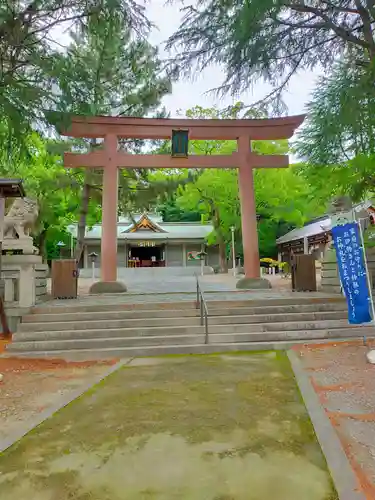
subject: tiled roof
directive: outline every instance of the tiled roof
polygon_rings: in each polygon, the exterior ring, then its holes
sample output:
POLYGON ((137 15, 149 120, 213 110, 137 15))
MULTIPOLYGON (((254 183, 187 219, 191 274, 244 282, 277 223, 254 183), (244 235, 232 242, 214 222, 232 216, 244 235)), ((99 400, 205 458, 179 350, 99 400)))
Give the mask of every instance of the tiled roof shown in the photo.
MULTIPOLYGON (((301 228, 296 228, 276 240, 276 244, 281 244, 302 239, 306 237, 314 236, 331 230, 331 218, 327 216, 317 220, 313 221, 301 228)), ((368 210, 372 205, 372 203, 368 201, 356 205, 353 207, 356 213, 368 210)))
POLYGON ((285 243, 305 238, 306 237, 314 236, 330 230, 331 228, 331 221, 330 216, 324 219, 317 222, 314 222, 303 227, 294 229, 276 240, 276 243, 279 244, 285 243))
MULTIPOLYGON (((133 233, 125 232, 133 226, 133 224, 119 222, 117 226, 117 233, 118 239, 128 241, 137 240, 169 240, 173 239, 177 240, 182 239, 197 239, 204 240, 212 232, 213 228, 212 224, 190 223, 159 223, 159 225, 164 232, 160 233, 146 230, 138 231, 133 233)), ((86 229, 85 239, 101 239, 102 232, 102 228, 101 224, 99 224, 86 229)), ((72 225, 68 227, 68 231, 75 236, 77 235, 77 227, 72 225)))

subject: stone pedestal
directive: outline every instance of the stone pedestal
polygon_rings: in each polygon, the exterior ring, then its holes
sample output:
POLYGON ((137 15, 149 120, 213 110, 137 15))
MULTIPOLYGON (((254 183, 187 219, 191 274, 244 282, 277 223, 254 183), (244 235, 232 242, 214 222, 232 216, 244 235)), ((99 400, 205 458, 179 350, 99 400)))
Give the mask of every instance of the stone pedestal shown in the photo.
POLYGON ((4 297, 5 305, 16 305, 21 308, 29 308, 33 306, 37 303, 46 300, 47 296, 47 283, 48 265, 42 263, 42 257, 37 255, 4 255, 2 258, 2 278, 4 289, 4 297))
POLYGON ((117 281, 99 281, 90 286, 89 294, 104 294, 125 293, 127 290, 126 286, 124 283, 117 281))
POLYGON ((19 239, 11 238, 5 238, 2 243, 2 250, 11 252, 14 251, 22 251, 22 256, 33 255, 37 255, 39 252, 38 248, 33 245, 33 240, 30 236, 25 236, 19 239))
POLYGON ((266 279, 262 278, 251 278, 243 277, 237 281, 236 288, 239 289, 268 289, 272 288, 272 286, 270 282, 266 279))

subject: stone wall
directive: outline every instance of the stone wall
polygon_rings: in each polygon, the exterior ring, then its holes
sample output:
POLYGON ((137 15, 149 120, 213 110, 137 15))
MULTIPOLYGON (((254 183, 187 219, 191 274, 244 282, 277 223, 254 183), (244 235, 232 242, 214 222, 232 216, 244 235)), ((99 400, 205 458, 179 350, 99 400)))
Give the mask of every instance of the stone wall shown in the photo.
MULTIPOLYGON (((321 290, 327 293, 341 293, 341 289, 336 258, 336 252, 334 248, 332 248, 326 251, 322 262, 321 275, 321 290)), ((375 286, 375 248, 366 249, 367 266, 368 264, 370 278, 373 290, 375 286)))

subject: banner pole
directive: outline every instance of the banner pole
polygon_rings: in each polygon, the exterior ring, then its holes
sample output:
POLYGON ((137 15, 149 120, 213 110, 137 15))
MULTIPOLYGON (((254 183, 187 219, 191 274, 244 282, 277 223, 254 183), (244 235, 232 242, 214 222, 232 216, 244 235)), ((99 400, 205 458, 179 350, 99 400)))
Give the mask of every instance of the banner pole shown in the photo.
MULTIPOLYGON (((365 267, 367 282, 369 293, 371 306, 372 318, 372 322, 374 325, 375 319, 375 309, 373 297, 372 284, 370 278, 368 265, 367 261, 366 250, 364 240, 363 232, 361 224, 361 219, 355 221, 358 225, 362 248, 363 250, 363 255, 365 267)), ((364 340, 365 346, 367 342, 366 337, 366 336, 364 336, 364 340)))

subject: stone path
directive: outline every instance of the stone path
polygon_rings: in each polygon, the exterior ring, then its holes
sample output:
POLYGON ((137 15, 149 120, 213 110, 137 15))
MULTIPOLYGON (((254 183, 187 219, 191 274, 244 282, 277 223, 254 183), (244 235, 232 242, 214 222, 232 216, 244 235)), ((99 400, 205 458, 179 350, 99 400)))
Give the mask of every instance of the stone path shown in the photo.
POLYGON ((339 438, 358 479, 358 486, 363 492, 367 500, 375 500, 375 366, 367 363, 366 354, 368 348, 359 342, 351 342, 332 345, 305 346, 297 351, 304 367, 309 376, 313 386, 339 438))
MULTIPOLYGON (((57 300, 59 299, 52 300, 39 304, 38 307, 50 307, 51 305, 59 307, 79 305, 91 305, 102 304, 102 305, 142 303, 157 303, 187 301, 195 301, 197 292, 146 293, 137 293, 94 295, 82 295, 75 299, 57 300)), ((296 298, 328 298, 333 297, 337 298, 337 295, 331 295, 318 292, 293 292, 286 290, 255 290, 251 291, 230 291, 204 292, 205 301, 221 301, 226 300, 230 301, 241 300, 263 300, 296 298)))
POLYGON ((0 457, 0 478, 1 500, 27 500, 31 497, 40 500, 90 499, 95 500, 261 500, 338 500, 325 463, 285 354, 268 352, 241 355, 199 356, 137 359, 122 368, 39 426, 0 457))
MULTIPOLYGON (((126 285, 129 293, 137 294, 140 293, 163 293, 174 292, 185 293, 194 292, 196 287, 196 278, 194 275, 180 274, 180 268, 175 269, 171 268, 170 272, 158 273, 151 269, 129 270, 133 273, 129 273, 124 276, 119 276, 119 280, 123 281, 126 285)), ((215 292, 236 291, 236 286, 237 278, 230 273, 226 274, 221 274, 198 276, 203 290, 209 292, 215 292)), ((291 280, 284 279, 279 276, 267 275, 266 277, 271 283, 273 289, 282 290, 291 290, 291 280)), ((94 280, 92 278, 81 276, 78 283, 79 295, 87 295, 90 287, 98 278, 94 280)), ((51 289, 51 283, 48 279, 48 288, 51 289)))
MULTIPOLYGON (((49 301, 43 305, 68 305, 80 302, 87 305, 99 302, 103 304, 149 302, 161 302, 190 301, 195 300, 196 292, 196 276, 187 275, 167 274, 157 277, 151 270, 150 274, 143 272, 138 276, 134 272, 126 283, 128 287, 128 293, 119 295, 89 296, 89 289, 94 281, 90 278, 79 278, 78 288, 79 300, 57 300, 49 301)), ((291 291, 290 281, 277 276, 267 276, 272 285, 272 289, 264 290, 236 290, 237 279, 230 274, 219 274, 217 275, 207 275, 199 277, 199 281, 205 296, 206 300, 265 300, 273 298, 322 297, 328 297, 332 295, 319 292, 297 293, 291 291)))

